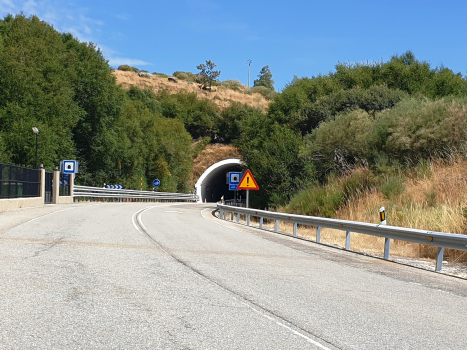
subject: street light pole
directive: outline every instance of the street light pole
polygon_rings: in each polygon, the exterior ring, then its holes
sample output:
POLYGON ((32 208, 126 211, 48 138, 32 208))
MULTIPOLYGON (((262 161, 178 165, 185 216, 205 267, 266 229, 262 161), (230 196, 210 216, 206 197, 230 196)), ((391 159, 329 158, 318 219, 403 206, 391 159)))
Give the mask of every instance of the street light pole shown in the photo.
POLYGON ((249 67, 248 70, 248 88, 250 88, 250 68, 252 61, 251 59, 247 61, 249 67))
POLYGON ((32 127, 32 129, 33 131, 36 136, 36 145, 35 162, 35 167, 37 170, 38 156, 38 137, 39 131, 37 127, 32 127))

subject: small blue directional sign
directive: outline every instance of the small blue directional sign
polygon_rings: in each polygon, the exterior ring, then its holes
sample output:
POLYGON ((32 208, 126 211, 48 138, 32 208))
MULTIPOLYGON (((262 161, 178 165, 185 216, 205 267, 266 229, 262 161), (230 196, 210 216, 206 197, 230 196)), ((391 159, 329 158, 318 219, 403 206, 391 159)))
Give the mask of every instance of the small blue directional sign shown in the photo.
POLYGON ((241 172, 229 172, 228 174, 229 186, 229 190, 233 190, 233 191, 237 190, 237 187, 240 182, 242 176, 241 172))
POLYGON ((61 172, 64 174, 71 174, 78 173, 78 162, 74 160, 63 160, 60 165, 61 165, 61 172))
POLYGON ((153 186, 155 187, 159 187, 161 184, 160 180, 156 179, 153 181, 153 186))

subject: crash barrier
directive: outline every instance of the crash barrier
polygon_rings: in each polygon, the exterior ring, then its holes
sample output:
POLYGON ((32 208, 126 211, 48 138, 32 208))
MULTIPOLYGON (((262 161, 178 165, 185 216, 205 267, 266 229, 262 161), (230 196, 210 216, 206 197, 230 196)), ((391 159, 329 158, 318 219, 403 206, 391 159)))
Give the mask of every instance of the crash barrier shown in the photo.
POLYGON ((259 228, 264 229, 263 224, 264 218, 276 221, 275 222, 274 232, 279 232, 279 221, 293 223, 293 236, 297 238, 297 224, 304 225, 313 226, 317 228, 316 240, 317 244, 321 242, 321 228, 327 228, 341 230, 346 232, 345 249, 350 250, 351 233, 353 232, 381 237, 385 238, 384 251, 384 259, 389 260, 390 245, 391 239, 423 244, 438 247, 435 271, 441 271, 445 248, 467 251, 467 235, 439 232, 376 224, 344 220, 317 217, 282 213, 273 212, 255 209, 250 209, 225 205, 218 203, 217 206, 222 220, 228 220, 228 213, 230 213, 230 221, 239 223, 241 214, 246 215, 246 224, 250 227, 250 217, 259 217, 259 228))
POLYGON ((83 200, 104 201, 119 201, 117 202, 133 201, 156 202, 167 201, 176 202, 181 201, 194 202, 198 201, 198 196, 193 194, 173 193, 163 192, 143 191, 124 189, 112 189, 96 187, 74 185, 73 188, 73 198, 75 202, 83 200))

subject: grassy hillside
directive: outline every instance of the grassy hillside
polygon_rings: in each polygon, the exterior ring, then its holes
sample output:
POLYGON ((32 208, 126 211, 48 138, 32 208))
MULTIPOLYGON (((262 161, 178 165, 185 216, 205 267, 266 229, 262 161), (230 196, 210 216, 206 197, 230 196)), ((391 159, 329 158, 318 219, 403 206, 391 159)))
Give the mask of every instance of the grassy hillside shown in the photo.
POLYGON ((169 81, 167 77, 155 75, 151 78, 147 77, 140 77, 136 72, 116 70, 112 73, 116 77, 117 84, 127 89, 132 86, 135 86, 142 89, 150 89, 157 93, 160 89, 164 89, 171 93, 176 93, 184 91, 189 93, 194 92, 199 99, 205 99, 210 100, 221 108, 228 107, 233 101, 259 108, 265 110, 270 102, 259 93, 253 93, 249 94, 249 89, 241 84, 236 91, 223 86, 217 86, 213 87, 212 91, 207 91, 200 88, 199 84, 178 79, 178 83, 169 81))

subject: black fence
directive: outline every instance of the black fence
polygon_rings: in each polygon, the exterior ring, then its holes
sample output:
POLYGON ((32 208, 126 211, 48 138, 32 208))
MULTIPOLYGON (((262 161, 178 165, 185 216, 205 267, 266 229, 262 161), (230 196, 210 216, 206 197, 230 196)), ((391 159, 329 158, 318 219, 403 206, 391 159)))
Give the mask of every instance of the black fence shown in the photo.
POLYGON ((15 198, 36 197, 40 196, 40 169, 34 169, 8 164, 0 163, 0 198, 15 198))

